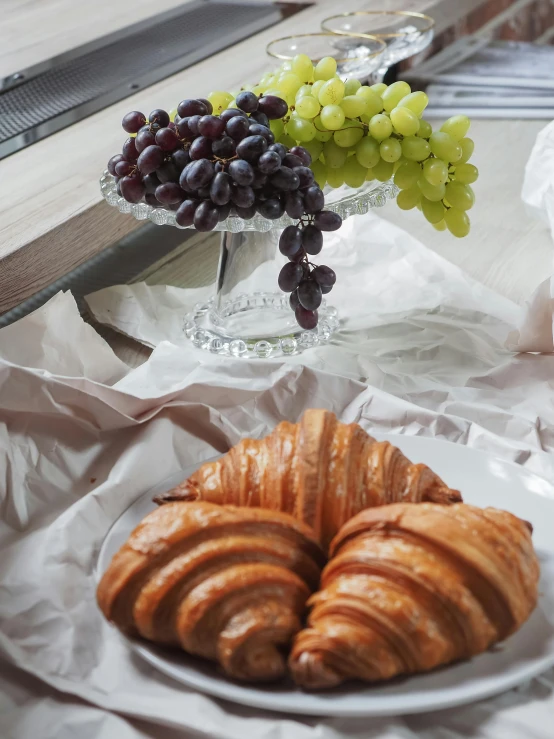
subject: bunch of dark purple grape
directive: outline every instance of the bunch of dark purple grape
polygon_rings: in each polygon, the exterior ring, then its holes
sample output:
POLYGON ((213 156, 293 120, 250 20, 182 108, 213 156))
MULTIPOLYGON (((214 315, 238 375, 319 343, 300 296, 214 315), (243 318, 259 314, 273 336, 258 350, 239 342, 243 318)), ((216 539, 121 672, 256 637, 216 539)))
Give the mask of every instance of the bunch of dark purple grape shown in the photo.
POLYGON ((329 267, 312 265, 308 256, 319 254, 323 245, 322 231, 334 231, 341 227, 342 220, 337 214, 324 210, 324 196, 310 168, 311 156, 302 146, 290 148, 276 142, 268 121, 286 116, 288 105, 282 98, 270 95, 259 98, 252 92, 243 91, 236 98, 237 108, 224 110, 220 116, 213 116, 211 103, 204 99, 187 99, 179 103, 173 123, 165 110, 153 110, 148 119, 137 110, 127 114, 121 122, 125 131, 136 136, 126 139, 121 154, 110 158, 107 169, 115 177, 118 192, 127 202, 136 203, 143 201, 155 207, 167 207, 176 211, 176 221, 181 227, 193 226, 200 231, 210 231, 234 210, 242 219, 251 219, 257 212, 267 219, 278 219, 285 213, 298 224, 286 227, 280 236, 279 249, 290 260, 281 270, 278 280, 281 290, 291 293, 290 303, 300 327, 307 329, 316 328, 322 295, 329 292, 335 283, 335 273, 329 267))

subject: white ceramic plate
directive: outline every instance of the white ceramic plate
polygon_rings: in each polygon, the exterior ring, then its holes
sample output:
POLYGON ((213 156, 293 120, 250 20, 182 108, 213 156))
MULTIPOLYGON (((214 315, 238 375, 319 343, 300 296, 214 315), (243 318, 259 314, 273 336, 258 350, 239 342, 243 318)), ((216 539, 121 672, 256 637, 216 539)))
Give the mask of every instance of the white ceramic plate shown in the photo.
MULTIPOLYGON (((535 612, 521 630, 501 645, 469 661, 442 668, 431 673, 395 680, 387 684, 372 686, 357 684, 319 694, 304 693, 290 684, 263 687, 242 685, 224 678, 214 666, 179 652, 160 649, 143 642, 129 640, 130 646, 143 658, 162 672, 194 689, 244 705, 286 713, 335 716, 378 716, 407 714, 442 709, 483 699, 514 687, 554 665, 554 486, 514 464, 503 462, 489 455, 464 446, 422 437, 395 436, 390 438, 413 462, 425 462, 452 487, 461 490, 465 501, 474 505, 503 508, 531 522, 534 528, 533 539, 541 564, 540 600, 535 612)), ((193 472, 193 467, 145 494, 126 510, 107 535, 99 555, 98 574, 105 571, 112 557, 143 517, 155 507, 151 499, 154 494, 168 489, 193 472)))

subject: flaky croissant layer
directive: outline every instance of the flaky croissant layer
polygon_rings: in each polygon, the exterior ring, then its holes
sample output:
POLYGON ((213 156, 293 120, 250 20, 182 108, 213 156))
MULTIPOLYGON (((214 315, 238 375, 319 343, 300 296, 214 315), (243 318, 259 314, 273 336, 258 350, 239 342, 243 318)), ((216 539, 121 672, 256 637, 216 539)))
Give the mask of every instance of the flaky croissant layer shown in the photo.
POLYGON ((291 514, 314 529, 325 549, 344 523, 363 509, 392 503, 429 501, 446 504, 462 501, 459 492, 451 489, 425 465, 411 463, 400 450, 389 443, 376 441, 357 424, 340 423, 334 414, 325 410, 309 409, 298 424, 283 422, 263 440, 244 439, 219 460, 204 465, 182 484, 157 499, 160 503, 173 500, 205 500, 216 503, 243 506, 258 506, 291 514))
POLYGON ((307 627, 297 635, 289 660, 290 673, 298 684, 309 689, 330 688, 350 679, 381 681, 398 675, 427 671, 452 661, 472 657, 513 633, 526 621, 536 605, 539 568, 528 525, 510 513, 492 508, 482 509, 463 504, 444 506, 428 503, 413 505, 401 503, 363 511, 344 525, 332 543, 329 563, 324 570, 320 589, 310 600, 311 610, 307 627))

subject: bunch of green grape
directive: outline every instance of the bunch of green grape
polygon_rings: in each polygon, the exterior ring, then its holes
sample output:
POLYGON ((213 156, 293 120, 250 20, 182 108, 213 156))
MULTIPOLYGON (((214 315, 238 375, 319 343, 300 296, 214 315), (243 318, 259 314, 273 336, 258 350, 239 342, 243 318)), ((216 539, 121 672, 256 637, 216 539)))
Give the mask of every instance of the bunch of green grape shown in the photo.
MULTIPOLYGON (((268 122, 276 140, 289 148, 300 143, 312 156, 311 167, 319 186, 339 187, 345 184, 355 189, 370 180, 387 181, 392 178, 400 190, 396 201, 403 211, 418 207, 427 220, 438 230, 448 229, 454 236, 463 237, 469 233, 470 221, 467 212, 473 206, 475 198, 471 185, 478 178, 478 169, 468 162, 474 150, 474 142, 466 136, 471 122, 467 116, 457 115, 449 119, 434 133, 431 124, 422 117, 428 102, 427 95, 421 91, 412 92, 407 82, 399 81, 388 86, 383 83, 366 86, 355 79, 341 80, 337 73, 336 60, 330 57, 323 58, 315 66, 307 55, 299 54, 291 61, 284 62, 277 70, 262 77, 257 85, 242 87, 259 95, 275 95, 286 100, 290 109, 283 119, 268 122)), ((236 93, 218 92, 208 95, 216 115, 228 107, 236 107, 236 93)))

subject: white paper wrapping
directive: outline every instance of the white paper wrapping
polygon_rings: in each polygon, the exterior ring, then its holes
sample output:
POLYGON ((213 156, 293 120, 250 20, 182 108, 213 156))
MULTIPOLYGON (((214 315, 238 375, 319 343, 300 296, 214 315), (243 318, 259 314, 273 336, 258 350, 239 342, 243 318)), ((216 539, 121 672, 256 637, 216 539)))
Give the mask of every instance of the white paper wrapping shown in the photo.
POLYGON ((176 684, 140 661, 101 617, 94 600, 94 569, 98 550, 113 521, 143 492, 189 464, 222 452, 245 435, 262 436, 284 418, 295 421, 307 407, 326 407, 368 429, 438 437, 478 448, 524 465, 545 478, 554 479, 554 356, 514 355, 504 349, 505 338, 522 317, 519 307, 474 282, 401 231, 372 216, 348 221, 343 230, 347 246, 334 245, 339 279, 335 302, 348 318, 336 343, 285 361, 248 361, 216 357, 184 345, 177 336, 182 308, 192 297, 175 289, 138 287, 112 290, 90 297, 89 303, 96 316, 155 347, 151 358, 139 368, 129 371, 95 332, 81 321, 71 295, 59 294, 40 310, 0 333, 0 721, 2 739, 138 739, 144 737, 222 739, 467 739, 551 739, 554 722, 554 670, 512 692, 471 706, 422 716, 388 719, 325 719, 275 715, 217 701, 176 684), (153 321, 149 305, 164 313, 164 321, 153 321))

